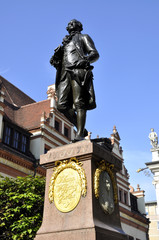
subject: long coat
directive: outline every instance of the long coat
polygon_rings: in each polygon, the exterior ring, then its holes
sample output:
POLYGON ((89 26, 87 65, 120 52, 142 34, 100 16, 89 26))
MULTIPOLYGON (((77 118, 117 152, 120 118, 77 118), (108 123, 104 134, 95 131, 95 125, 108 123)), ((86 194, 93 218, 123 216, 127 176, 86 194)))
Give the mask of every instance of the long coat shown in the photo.
MULTIPOLYGON (((84 99, 86 107, 87 110, 94 109, 96 106, 94 89, 93 84, 93 75, 92 71, 93 67, 89 65, 83 72, 83 69, 76 69, 76 67, 72 69, 76 75, 76 81, 80 84, 83 89, 85 93, 85 99, 84 99)), ((90 36, 86 34, 77 33, 73 36, 72 40, 75 46, 76 50, 79 56, 79 60, 86 60, 89 62, 87 63, 92 63, 96 61, 99 57, 98 51, 96 49, 93 41, 90 37, 90 36)), ((57 91, 59 86, 60 88, 60 82, 65 78, 66 70, 64 70, 65 66, 62 65, 63 52, 64 48, 63 46, 59 46, 56 50, 55 48, 55 53, 53 57, 54 65, 53 63, 54 67, 56 65, 57 70, 56 75, 56 81, 55 83, 56 89, 57 91)))

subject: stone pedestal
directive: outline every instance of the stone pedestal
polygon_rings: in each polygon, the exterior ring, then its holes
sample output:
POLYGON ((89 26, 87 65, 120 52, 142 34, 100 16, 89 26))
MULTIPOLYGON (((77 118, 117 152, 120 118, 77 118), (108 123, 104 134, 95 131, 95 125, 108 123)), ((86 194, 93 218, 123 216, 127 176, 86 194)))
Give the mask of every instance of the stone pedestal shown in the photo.
POLYGON ((40 163, 47 168, 46 184, 44 209, 43 220, 42 224, 36 236, 35 240, 66 240, 64 239, 74 240, 122 240, 127 238, 124 232, 122 231, 120 221, 118 203, 114 204, 115 208, 113 214, 106 214, 103 210, 99 203, 99 199, 95 198, 94 187, 94 175, 97 168, 97 164, 102 160, 109 164, 115 165, 113 169, 115 177, 117 171, 121 170, 121 161, 112 154, 110 149, 103 145, 102 146, 95 142, 88 140, 82 141, 59 147, 51 150, 46 154, 41 156, 40 163), (57 209, 54 202, 50 204, 48 194, 50 181, 56 161, 61 161, 68 160, 73 157, 77 157, 78 161, 82 163, 82 168, 84 169, 87 181, 87 193, 85 197, 81 196, 80 200, 78 204, 72 211, 68 212, 62 212, 57 209))

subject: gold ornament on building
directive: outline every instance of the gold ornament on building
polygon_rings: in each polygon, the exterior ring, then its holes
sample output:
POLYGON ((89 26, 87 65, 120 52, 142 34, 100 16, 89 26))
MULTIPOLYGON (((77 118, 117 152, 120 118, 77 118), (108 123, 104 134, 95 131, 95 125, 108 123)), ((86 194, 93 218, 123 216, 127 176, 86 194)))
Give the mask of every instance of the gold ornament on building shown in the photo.
POLYGON ((80 200, 81 196, 85 197, 87 192, 87 185, 86 176, 83 168, 82 167, 83 164, 80 162, 75 158, 71 158, 70 160, 61 161, 57 161, 55 162, 55 166, 53 169, 53 173, 50 181, 49 190, 49 200, 51 204, 54 200, 54 202, 57 209, 62 212, 67 212, 71 211, 76 207, 80 200))
POLYGON ((95 197, 98 198, 99 198, 99 190, 100 174, 104 171, 106 171, 109 175, 112 182, 113 187, 114 199, 114 203, 117 203, 118 201, 117 186, 113 171, 112 171, 114 167, 114 165, 113 164, 105 163, 105 161, 103 160, 99 163, 98 167, 95 172, 94 179, 94 187, 95 197))

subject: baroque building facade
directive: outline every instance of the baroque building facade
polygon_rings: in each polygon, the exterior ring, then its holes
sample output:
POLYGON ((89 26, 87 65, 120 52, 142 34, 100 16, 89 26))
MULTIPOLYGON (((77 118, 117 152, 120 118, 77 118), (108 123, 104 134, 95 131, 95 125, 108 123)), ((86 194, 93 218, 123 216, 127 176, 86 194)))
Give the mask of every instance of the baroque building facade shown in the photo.
POLYGON ((121 224, 123 229, 128 236, 128 239, 133 240, 140 240, 149 239, 148 233, 149 227, 149 221, 146 217, 145 206, 144 191, 140 189, 139 185, 138 184, 136 192, 132 186, 130 186, 129 179, 129 175, 124 163, 123 152, 122 147, 120 147, 120 137, 115 126, 114 127, 113 132, 111 135, 111 140, 113 147, 112 151, 114 155, 120 159, 122 163, 122 169, 117 175, 118 196, 121 224))
POLYGON ((54 86, 49 86, 47 91, 48 99, 40 102, 36 102, 12 84, 2 77, 0 75, 0 170, 2 176, 11 176, 13 177, 39 174, 45 176, 45 169, 39 166, 38 162, 41 154, 46 153, 49 149, 69 143, 73 137, 74 133, 73 125, 61 114, 55 109, 54 86))
MULTIPOLYGON (((57 111, 56 106, 55 86, 53 85, 49 86, 47 90, 47 99, 40 102, 36 102, 4 78, 0 76, 0 174, 3 176, 13 177, 31 175, 41 175, 45 176, 45 169, 39 165, 40 155, 46 153, 49 149, 70 143, 71 139, 74 139, 74 127, 62 114, 57 111)), ((124 163, 122 148, 120 146, 120 136, 115 126, 114 125, 113 132, 110 137, 113 146, 112 153, 114 155, 122 162, 122 170, 117 175, 118 197, 119 201, 120 215, 122 227, 130 240, 147 240, 148 236, 149 220, 145 217, 145 213, 144 190, 143 192, 138 185, 136 192, 132 187, 129 186, 129 175, 124 163)))
POLYGON ((150 227, 149 232, 150 240, 158 240, 159 238, 159 150, 158 137, 156 131, 155 133, 153 128, 151 128, 151 131, 149 135, 151 145, 152 145, 151 151, 152 153, 152 161, 147 163, 145 163, 148 169, 152 172, 153 176, 153 182, 152 182, 155 187, 156 195, 156 201, 146 202, 146 211, 150 220, 150 227))

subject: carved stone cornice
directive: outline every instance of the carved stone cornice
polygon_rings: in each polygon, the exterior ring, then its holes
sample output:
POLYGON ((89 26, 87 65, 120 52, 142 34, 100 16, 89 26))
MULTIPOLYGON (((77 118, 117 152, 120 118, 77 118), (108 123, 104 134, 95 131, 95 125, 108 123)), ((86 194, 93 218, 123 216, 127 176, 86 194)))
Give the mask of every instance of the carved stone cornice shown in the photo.
MULTIPOLYGON (((32 162, 28 160, 15 155, 15 154, 8 152, 4 150, 0 149, 0 158, 6 159, 7 160, 20 166, 30 170, 34 171, 34 162, 32 162)), ((45 176, 46 172, 46 171, 43 167, 39 166, 38 166, 36 171, 37 173, 42 175, 45 176)))
POLYGON ((33 162, 30 162, 26 160, 11 153, 1 149, 0 152, 0 157, 10 161, 14 163, 19 165, 28 169, 31 169, 33 165, 33 162))
POLYGON ((50 87, 47 92, 48 98, 56 97, 55 96, 55 89, 54 89, 51 87, 50 87))

